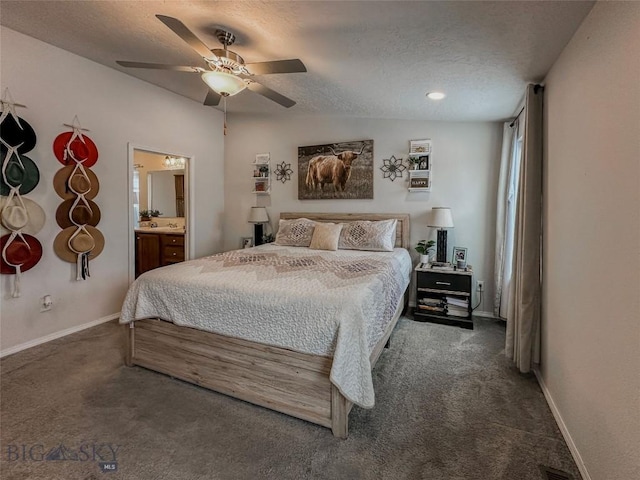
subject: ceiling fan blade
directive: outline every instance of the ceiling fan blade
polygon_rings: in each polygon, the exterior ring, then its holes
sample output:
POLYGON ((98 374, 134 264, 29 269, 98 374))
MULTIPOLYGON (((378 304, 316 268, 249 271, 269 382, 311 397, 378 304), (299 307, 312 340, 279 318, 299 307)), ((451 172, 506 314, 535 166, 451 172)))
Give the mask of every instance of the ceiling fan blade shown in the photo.
POLYGON ((181 38, 195 51, 204 58, 214 58, 216 57, 206 45, 190 30, 179 20, 172 17, 161 15, 156 15, 156 17, 181 38))
POLYGON ((219 103, 221 99, 221 95, 210 89, 209 89, 206 97, 204 101, 204 105, 209 106, 217 106, 219 103))
POLYGON ((248 89, 265 97, 281 105, 286 108, 290 108, 296 104, 296 102, 282 95, 277 92, 266 87, 254 81, 252 81, 247 87, 248 89))
POLYGON ((179 66, 163 64, 151 63, 140 62, 122 61, 116 61, 116 63, 124 67, 131 68, 157 69, 162 70, 180 71, 185 72, 197 73, 201 73, 205 71, 205 69, 199 67, 189 66, 179 66))
POLYGON ((283 73, 287 73, 308 72, 302 61, 298 59, 291 59, 289 60, 285 60, 249 63, 246 66, 252 75, 278 74, 283 73))

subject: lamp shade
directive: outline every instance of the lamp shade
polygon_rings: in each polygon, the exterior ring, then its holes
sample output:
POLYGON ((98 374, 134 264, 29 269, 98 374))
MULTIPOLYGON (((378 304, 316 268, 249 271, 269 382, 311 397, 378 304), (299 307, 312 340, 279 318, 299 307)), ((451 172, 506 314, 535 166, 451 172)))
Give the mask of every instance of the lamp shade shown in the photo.
POLYGON ((268 223, 269 221, 268 215, 266 209, 263 207, 252 207, 251 210, 248 222, 251 223, 268 223))
POLYGON ((429 227, 446 228, 452 228, 454 227, 452 215, 450 207, 432 207, 431 217, 428 224, 429 227))
POLYGON ((243 79, 235 75, 220 71, 210 71, 202 74, 203 81, 213 90, 217 93, 224 96, 232 96, 244 90, 247 86, 243 79))

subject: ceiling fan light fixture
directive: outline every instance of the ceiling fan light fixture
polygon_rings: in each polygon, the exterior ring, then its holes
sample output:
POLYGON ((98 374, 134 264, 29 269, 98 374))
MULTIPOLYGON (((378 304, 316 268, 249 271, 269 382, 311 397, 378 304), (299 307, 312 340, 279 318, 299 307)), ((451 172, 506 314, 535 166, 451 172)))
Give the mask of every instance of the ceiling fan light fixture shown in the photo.
POLYGON ((244 80, 239 77, 229 73, 218 71, 210 71, 202 74, 203 81, 213 90, 217 93, 223 96, 233 96, 245 89, 247 86, 244 80))

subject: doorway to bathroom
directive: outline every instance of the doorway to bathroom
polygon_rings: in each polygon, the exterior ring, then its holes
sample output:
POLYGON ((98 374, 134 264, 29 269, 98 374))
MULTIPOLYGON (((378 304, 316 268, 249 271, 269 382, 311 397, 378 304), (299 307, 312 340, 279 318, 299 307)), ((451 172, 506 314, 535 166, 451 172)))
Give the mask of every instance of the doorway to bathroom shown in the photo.
POLYGON ((192 157, 180 154, 162 152, 146 147, 129 145, 129 276, 131 281, 147 271, 164 266, 181 262, 190 258, 191 245, 190 198, 190 180, 192 169, 192 157))

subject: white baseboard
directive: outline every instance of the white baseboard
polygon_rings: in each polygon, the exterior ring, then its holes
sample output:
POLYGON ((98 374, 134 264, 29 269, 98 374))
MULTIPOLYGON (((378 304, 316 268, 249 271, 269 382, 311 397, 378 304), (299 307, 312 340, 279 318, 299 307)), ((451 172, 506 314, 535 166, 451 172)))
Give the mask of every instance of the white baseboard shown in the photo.
POLYGON ((495 318, 494 314, 492 312, 482 311, 474 311, 473 314, 474 316, 490 318, 495 318))
POLYGON ((583 460, 574 442, 550 393, 545 384, 538 367, 535 367, 533 370, 552 413, 568 447, 581 475, 583 480, 592 480, 587 470, 583 460))
POLYGON ((116 319, 120 317, 120 312, 118 312, 87 323, 56 332, 0 351, 0 358, 7 356, 32 347, 69 335, 116 319))

